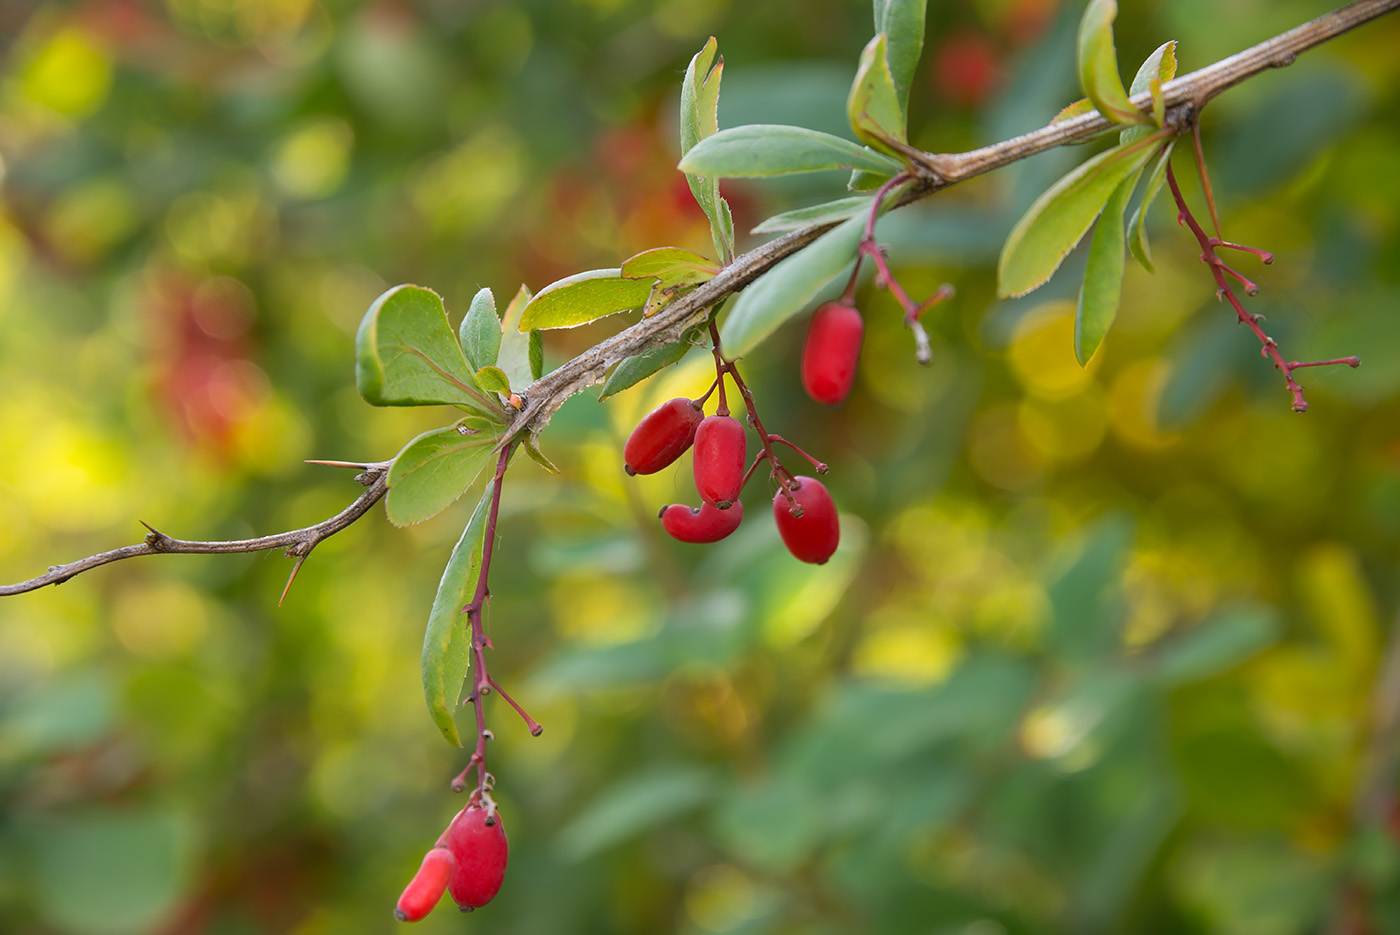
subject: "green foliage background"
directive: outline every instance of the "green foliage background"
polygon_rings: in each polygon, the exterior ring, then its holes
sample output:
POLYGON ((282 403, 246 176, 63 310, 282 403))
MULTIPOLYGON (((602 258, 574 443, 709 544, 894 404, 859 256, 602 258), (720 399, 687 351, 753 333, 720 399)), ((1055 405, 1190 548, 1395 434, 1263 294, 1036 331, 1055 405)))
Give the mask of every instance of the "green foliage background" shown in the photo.
MULTIPOLYGON (((586 394, 565 406, 543 439, 560 479, 522 460, 507 477, 489 627, 496 675, 547 727, 536 741, 497 703, 491 759, 514 856, 501 897, 470 918, 439 907, 422 932, 1294 933, 1316 930, 1344 870, 1374 895, 1378 931, 1398 930, 1389 894, 1400 864, 1384 830, 1350 827, 1377 661, 1396 614, 1400 552, 1400 24, 1391 17, 1228 93, 1208 109, 1205 132, 1227 237, 1276 251, 1254 303, 1291 360, 1362 354, 1360 371, 1307 371, 1312 412, 1299 417, 1250 336, 1238 330, 1166 207, 1152 217, 1157 275, 1130 267, 1117 326, 1086 371, 1076 364, 1070 338, 1081 248, 1046 289, 998 303, 992 274, 1002 238, 1035 195, 1089 150, 1051 152, 882 220, 879 233, 913 294, 953 281, 959 298, 929 316, 937 360, 920 370, 892 299, 865 288, 868 335, 856 392, 834 413, 807 402, 796 379, 801 327, 785 328, 744 362, 767 424, 830 462, 845 542, 828 567, 799 566, 779 547, 760 488, 736 537, 706 549, 669 542, 652 516, 661 503, 695 499, 686 467, 628 480, 620 445, 637 418, 664 398, 707 385, 702 354, 601 406, 586 394)), ((353 329, 387 285, 414 281, 442 292, 455 321, 480 285, 499 298, 663 244, 713 249, 676 163, 675 104, 684 63, 711 33, 727 61, 719 123, 790 122, 846 135, 844 95, 871 30, 869 4, 855 0, 579 0, 453 3, 171 0, 164 6, 117 0, 0 9, 0 373, 0 580, 140 538, 139 518, 179 538, 232 538, 307 524, 335 513, 360 491, 346 474, 302 458, 384 459, 450 413, 369 408, 352 386, 353 329)), ((419 692, 419 644, 441 568, 472 508, 470 496, 437 519, 399 531, 375 513, 318 549, 279 609, 287 562, 276 555, 142 559, 0 603, 0 918, 6 931, 48 933, 388 932, 393 900, 456 807, 446 785, 465 757, 442 743, 419 692)), ((1046 0, 934 3, 912 104, 911 142, 936 152, 966 149, 1039 126, 1075 97, 1072 8, 1046 0)), ((1125 73, 1166 38, 1179 38, 1183 73, 1326 11, 1323 2, 1126 4, 1116 28, 1125 73)), ((742 232, 772 213, 841 195, 844 175, 826 173, 726 188, 742 232)), ((546 337, 547 368, 603 337, 617 319, 546 337)))

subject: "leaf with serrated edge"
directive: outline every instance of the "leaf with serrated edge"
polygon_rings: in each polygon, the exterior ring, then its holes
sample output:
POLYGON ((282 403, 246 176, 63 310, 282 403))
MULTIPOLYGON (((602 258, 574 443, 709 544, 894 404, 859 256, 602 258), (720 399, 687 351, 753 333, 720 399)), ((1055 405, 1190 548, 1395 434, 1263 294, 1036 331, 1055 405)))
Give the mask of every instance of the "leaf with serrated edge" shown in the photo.
MULTIPOLYGON (((722 60, 712 68, 717 50, 717 41, 711 36, 700 52, 693 57, 682 84, 679 121, 681 152, 683 156, 701 140, 717 132, 717 103, 723 68, 722 60)), ((695 200, 709 220, 717 252, 725 262, 734 257, 734 239, 732 223, 727 204, 720 194, 717 179, 687 175, 687 181, 695 200)))
POLYGON ((1145 123, 1147 118, 1133 107, 1123 86, 1119 72, 1112 28, 1117 9, 1116 0, 1090 0, 1081 21, 1078 37, 1078 68, 1082 89, 1098 110, 1109 120, 1121 124, 1145 123))
MULTIPOLYGON (((1152 92, 1153 122, 1158 128, 1165 123, 1165 103, 1161 93, 1161 84, 1175 76, 1177 65, 1175 54, 1176 40, 1170 40, 1157 48, 1140 66, 1134 78, 1129 93, 1134 96, 1145 91, 1152 92)), ((1152 126, 1139 126, 1126 129, 1120 133, 1120 142, 1130 142, 1153 132, 1152 126)))
POLYGON ((799 229, 808 225, 840 221, 869 210, 873 196, 859 195, 794 210, 775 215, 765 220, 751 230, 753 234, 778 233, 799 229))
POLYGON ((478 383, 486 390, 508 396, 511 390, 508 378, 502 370, 495 366, 486 366, 479 369, 475 375, 478 383))
POLYGON ((1122 179, 1146 163, 1161 140, 1160 134, 1100 153, 1065 175, 1038 198, 1012 229, 1003 247, 998 263, 998 296, 1002 298, 1021 296, 1037 288, 1050 278, 1068 253, 1079 241, 1102 209, 1104 204, 1122 179))
POLYGON ((849 122, 857 138, 869 145, 883 151, 894 153, 886 141, 891 139, 907 143, 903 113, 898 100, 886 55, 887 37, 881 32, 870 40, 861 55, 856 76, 848 97, 847 107, 849 122))
POLYGON ((865 218, 857 215, 829 231, 805 248, 780 262, 740 293, 721 330, 722 346, 725 356, 731 359, 748 353, 785 321, 803 310, 824 286, 851 265, 864 230, 865 218))
POLYGON ((1074 333, 1075 355, 1081 366, 1085 366, 1101 344, 1115 318, 1121 296, 1121 284, 1124 272, 1124 212, 1141 170, 1128 175, 1117 187, 1108 200, 1096 224, 1091 240, 1075 318, 1074 333))
POLYGON ((726 129, 700 142, 683 157, 678 168, 689 174, 726 178, 745 177, 765 177, 831 169, 865 169, 879 173, 894 174, 903 168, 899 162, 843 138, 800 127, 758 124, 726 129))
POLYGON ((1087 98, 1081 98, 1061 109, 1052 119, 1049 123, 1054 124, 1097 110, 1092 101, 1087 98))
POLYGON ((494 296, 490 288, 482 288, 476 293, 459 328, 459 339, 469 366, 475 371, 483 367, 495 365, 499 351, 501 338, 501 323, 496 311, 494 296))
POLYGON ((886 56, 902 117, 901 125, 906 125, 909 95, 923 46, 926 0, 873 0, 874 31, 887 37, 886 56))
POLYGON ((356 334, 356 385, 364 400, 378 406, 457 405, 499 422, 504 413, 475 383, 461 349, 451 331, 441 297, 427 288, 402 284, 387 291, 370 306, 356 334))
POLYGON ((522 333, 519 328, 523 311, 533 297, 531 292, 523 283, 507 306, 502 318, 502 338, 497 364, 504 372, 512 385, 525 387, 534 380, 533 369, 531 365, 530 339, 527 333, 522 333))
POLYGON ((1129 250, 1137 261, 1149 272, 1155 272, 1145 229, 1145 222, 1147 213, 1165 181, 1165 173, 1175 143, 1174 139, 1167 142, 1145 186, 1143 198, 1130 219, 1127 238, 1129 250))
POLYGON ((641 354, 625 358, 616 367, 605 382, 597 398, 601 401, 633 386, 681 359, 692 345, 684 341, 649 349, 641 354))
POLYGON ((409 442, 394 459, 388 477, 389 492, 386 501, 386 512, 391 522, 398 526, 410 525, 428 519, 450 506, 469 488, 489 459, 499 435, 499 427, 483 418, 467 418, 459 426, 434 430, 421 434, 409 442))
POLYGON ((454 718, 471 655, 469 616, 460 612, 474 596, 481 563, 485 537, 485 527, 495 480, 487 482, 483 495, 445 566, 431 610, 422 648, 421 671, 426 703, 434 721, 448 742, 460 747, 461 741, 454 718))
POLYGON ((622 264, 621 273, 624 278, 633 279, 654 278, 669 286, 700 284, 707 281, 719 272, 719 267, 707 258, 679 247, 659 247, 644 251, 631 257, 622 264))
POLYGON ((519 330, 564 328, 578 326, 608 315, 641 308, 645 303, 651 287, 650 281, 625 279, 618 268, 585 271, 552 283, 534 296, 522 313, 519 330))

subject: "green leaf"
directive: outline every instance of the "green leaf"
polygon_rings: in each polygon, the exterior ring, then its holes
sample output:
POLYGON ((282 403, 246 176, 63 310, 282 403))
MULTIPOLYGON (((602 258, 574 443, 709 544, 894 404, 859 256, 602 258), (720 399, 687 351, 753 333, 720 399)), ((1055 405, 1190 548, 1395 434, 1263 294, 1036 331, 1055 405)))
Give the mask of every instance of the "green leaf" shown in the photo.
POLYGON ((843 138, 805 128, 781 125, 754 124, 724 130, 700 142, 683 157, 678 168, 689 174, 729 178, 738 177, 763 177, 831 169, 862 169, 891 175, 903 169, 899 162, 843 138))
MULTIPOLYGON (((1161 85, 1175 76, 1177 65, 1175 54, 1176 40, 1170 40, 1157 48, 1140 66, 1134 78, 1129 93, 1134 96, 1146 91, 1151 91, 1153 100, 1153 123, 1160 128, 1165 122, 1165 104, 1161 91, 1161 85)), ((1120 135, 1120 142, 1129 142, 1153 132, 1151 126, 1138 126, 1124 130, 1120 135)))
POLYGON ((1012 229, 1003 247, 998 264, 998 295, 1003 298, 1021 296, 1037 288, 1049 279, 1068 253, 1077 244, 1120 182, 1145 164, 1161 141, 1159 134, 1104 152, 1087 161, 1060 179, 1038 198, 1012 229))
POLYGON ((1052 119, 1049 123, 1054 124, 1088 113, 1095 111, 1095 105, 1087 98, 1081 98, 1061 109, 1052 119))
POLYGON ((451 555, 442 575, 430 614, 423 645, 421 663, 422 679, 427 705, 433 719, 446 739, 455 746, 462 746, 454 718, 471 655, 469 616, 460 612, 475 595, 485 538, 485 527, 495 483, 494 479, 488 481, 478 504, 451 555))
POLYGON ((556 846, 567 861, 583 860, 613 845, 695 809, 715 797, 721 787, 719 778, 707 770, 683 766, 662 767, 631 775, 608 787, 559 832, 556 846))
POLYGON ((829 231, 804 249, 777 264, 740 294, 722 328, 722 345, 725 355, 731 359, 746 354, 785 321, 803 310, 822 288, 852 263, 864 229, 865 218, 857 215, 829 231))
POLYGON ((908 104, 910 92, 923 46, 926 0, 874 0, 874 31, 885 35, 887 40, 886 57, 901 115, 901 125, 907 125, 908 104))
POLYGON ((868 211, 873 201, 872 196, 858 195, 786 212, 768 218, 752 229, 751 234, 778 233, 799 229, 814 224, 837 222, 868 211))
POLYGON ((1078 67, 1081 86, 1087 96, 1108 120, 1121 124, 1134 124, 1145 123, 1147 118, 1133 107, 1123 86, 1119 72, 1112 28, 1117 9, 1116 0, 1090 0, 1081 20, 1078 39, 1078 67))
POLYGON ((847 100, 848 119, 857 138, 875 148, 893 153, 888 144, 888 140, 907 141, 904 113, 896 92, 887 57, 887 38, 884 33, 877 33, 862 51, 857 73, 847 100))
MULTIPOLYGON (((717 49, 715 37, 710 37, 700 52, 693 57, 682 84, 679 121, 681 152, 683 157, 700 141, 717 133, 717 103, 723 68, 723 60, 713 65, 717 49)), ((727 262, 734 257, 734 235, 732 219, 727 203, 720 194, 717 179, 688 175, 687 180, 694 198, 709 220, 716 249, 723 262, 727 262)))
POLYGON ((476 372, 475 377, 479 385, 491 392, 495 392, 508 397, 511 392, 510 384, 506 375, 500 368, 493 366, 486 366, 481 368, 476 372))
POLYGON ((679 247, 660 247, 644 251, 624 261, 621 270, 622 277, 630 279, 655 279, 668 286, 696 285, 707 281, 719 272, 719 267, 707 258, 679 247))
POLYGON ((1100 345, 1115 319, 1121 296, 1121 284, 1124 272, 1124 215, 1128 201, 1140 173, 1136 172, 1123 179, 1108 200, 1097 222, 1091 240, 1075 318, 1074 339, 1076 359, 1084 367, 1100 345))
POLYGON ((378 406, 457 405, 498 422, 503 420, 502 409, 476 385, 461 349, 454 338, 441 298, 433 291, 413 285, 399 285, 387 291, 372 304, 361 323, 356 336, 356 384, 364 400, 378 406))
POLYGON ((1243 605, 1216 613, 1189 631, 1166 642, 1157 656, 1154 676, 1166 685, 1178 685, 1200 680, 1222 672, 1255 654, 1280 638, 1280 628, 1277 614, 1272 609, 1250 605, 1243 605))
POLYGON ((524 448, 528 456, 550 473, 558 475, 563 472, 543 453, 538 444, 538 434, 531 432, 525 437, 524 448))
POLYGON ((1143 198, 1129 221, 1127 239, 1129 250, 1137 261, 1149 272, 1155 272, 1145 228, 1145 222, 1148 210, 1165 182, 1165 174, 1175 143, 1174 139, 1167 142, 1162 151, 1145 187, 1143 198))
POLYGON ((425 432, 410 441, 395 458, 388 475, 389 493, 385 503, 389 520, 399 527, 419 522, 436 515, 456 500, 469 488, 489 459, 499 436, 497 425, 484 419, 467 417, 457 426, 425 432))
POLYGON ((532 298, 532 292, 523 284, 509 303, 503 316, 501 345, 497 364, 505 373, 512 385, 525 386, 535 379, 531 351, 531 339, 527 333, 522 333, 520 327, 523 312, 532 298))
POLYGON ((473 371, 496 364, 501 342, 501 323, 496 310, 494 296, 490 288, 482 288, 476 293, 459 328, 459 340, 469 366, 473 371))
POLYGON ((528 335, 528 359, 532 382, 539 379, 543 372, 543 341, 542 332, 538 329, 532 329, 528 335))
POLYGON ((641 354, 625 358, 611 373, 601 389, 598 399, 601 401, 633 386, 664 368, 679 361, 692 346, 686 340, 647 350, 641 354))
POLYGON ((649 281, 623 278, 619 268, 585 271, 555 282, 544 288, 531 299, 522 313, 519 330, 574 327, 612 314, 642 308, 652 288, 649 281))
POLYGON ((879 188, 892 177, 893 172, 870 172, 865 170, 857 169, 852 172, 847 184, 847 189, 851 191, 873 191, 879 188))

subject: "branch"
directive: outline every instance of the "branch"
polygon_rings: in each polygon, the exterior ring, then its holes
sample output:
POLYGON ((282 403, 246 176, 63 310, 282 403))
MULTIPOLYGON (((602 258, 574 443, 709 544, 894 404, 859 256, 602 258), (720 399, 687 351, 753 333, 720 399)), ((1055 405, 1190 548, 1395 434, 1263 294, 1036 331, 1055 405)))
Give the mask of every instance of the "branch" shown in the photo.
MULTIPOLYGON (((518 413, 502 444, 527 432, 538 434, 567 398, 604 380, 609 369, 623 359, 680 339, 685 332, 702 323, 709 309, 726 296, 745 287, 783 259, 799 251, 839 222, 813 225, 775 239, 741 255, 711 279, 656 313, 598 344, 533 383, 524 394, 528 404, 518 413)), ((1272 68, 1287 67, 1300 54, 1400 7, 1400 0, 1359 0, 1215 63, 1166 83, 1162 89, 1173 126, 1188 127, 1206 102, 1227 89, 1272 68)), ((916 183, 891 207, 900 208, 950 186, 1057 147, 1085 142, 1119 127, 1094 111, 996 144, 960 154, 933 154, 911 149, 906 153, 920 173, 916 183)), ((1132 100, 1145 113, 1151 113, 1151 95, 1146 91, 1132 100)))
POLYGON ((365 491, 341 512, 313 526, 250 539, 219 541, 196 541, 175 539, 142 522, 149 531, 143 542, 100 553, 63 565, 53 566, 43 575, 11 585, 0 585, 0 596, 14 595, 61 583, 78 574, 120 560, 153 554, 206 554, 255 552, 276 548, 285 548, 287 556, 297 560, 288 581, 288 588, 297 572, 316 545, 354 523, 385 495, 388 489, 387 478, 390 462, 369 463, 321 462, 364 469, 355 479, 366 485, 365 491))

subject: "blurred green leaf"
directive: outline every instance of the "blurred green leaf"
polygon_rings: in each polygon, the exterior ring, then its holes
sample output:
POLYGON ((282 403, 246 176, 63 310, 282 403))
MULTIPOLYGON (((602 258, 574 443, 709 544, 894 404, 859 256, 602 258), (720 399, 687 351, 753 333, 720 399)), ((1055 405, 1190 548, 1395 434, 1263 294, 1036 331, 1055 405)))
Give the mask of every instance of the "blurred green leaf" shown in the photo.
POLYGON ((504 413, 474 382, 461 348, 454 339, 441 298, 429 289, 405 284, 386 291, 372 305, 362 321, 356 337, 356 382, 362 397, 375 406, 410 406, 434 404, 455 404, 500 423, 504 413))
POLYGON ((843 220, 869 210, 873 200, 872 196, 858 195, 781 213, 768 218, 752 229, 751 233, 781 233, 820 223, 829 223, 843 220))
POLYGON ((620 362, 608 377, 597 398, 601 401, 633 386, 681 359, 694 346, 686 340, 650 349, 642 354, 629 357, 620 362))
POLYGON ((519 330, 574 327, 610 315, 643 307, 651 290, 650 281, 624 278, 619 268, 584 271, 554 282, 533 296, 522 313, 519 330))
POLYGON ((1052 124, 1060 122, 1091 112, 1096 109, 1092 101, 1087 98, 1081 98, 1064 107, 1054 116, 1050 122, 1052 124))
POLYGON ((557 833, 557 848, 566 861, 577 862, 660 824, 672 820, 699 807, 717 796, 720 790, 720 779, 709 770, 687 766, 664 766, 629 775, 619 782, 607 786, 602 794, 582 808, 577 816, 557 833))
POLYGON ((1108 653, 1116 648, 1120 615, 1118 583, 1122 568, 1127 562, 1133 537, 1133 522, 1129 516, 1112 513, 1086 530, 1080 544, 1067 546, 1062 552, 1050 577, 1047 590, 1052 606, 1052 620, 1049 631, 1049 643, 1057 653, 1073 658, 1088 658, 1108 653))
POLYGON ((1133 107, 1123 86, 1119 72, 1112 27, 1117 11, 1116 0, 1090 0, 1081 20, 1078 41, 1078 67, 1081 86, 1086 95, 1107 119, 1119 124, 1134 124, 1146 122, 1146 118, 1133 107))
POLYGON ((907 124, 908 103, 923 45, 927 0, 873 0, 874 32, 886 35, 886 57, 901 116, 900 126, 907 124))
POLYGON ((1181 685, 1216 675, 1252 656, 1278 639, 1281 631, 1276 611, 1250 604, 1221 609, 1190 630, 1167 641, 1155 654, 1154 673, 1156 679, 1169 686, 1181 685))
POLYGON ((485 366, 476 371, 475 378, 478 385, 489 392, 493 392, 508 396, 512 392, 508 379, 502 370, 494 366, 485 366))
POLYGON ((1124 267, 1124 212, 1141 171, 1130 174, 1121 181, 1108 200, 1096 224, 1091 240, 1075 317, 1074 340, 1076 358, 1081 366, 1086 366, 1113 324, 1119 305, 1124 267))
POLYGON ((829 832, 831 812, 835 806, 819 790, 775 777, 727 791, 715 811, 715 834, 730 852, 745 862, 772 872, 789 871, 804 861, 829 832))
POLYGON ((863 169, 891 175, 901 170, 902 165, 889 157, 837 136, 797 127, 778 125, 750 125, 724 130, 702 141, 683 157, 678 168, 688 174, 722 178, 763 177, 831 169, 863 169))
POLYGON ((472 484, 490 459, 499 435, 497 426, 485 419, 469 418, 461 421, 457 426, 429 431, 414 438, 397 455, 389 471, 386 510, 389 518, 395 525, 402 526, 423 521, 439 513, 458 499, 472 484))
POLYGON ((470 616, 462 612, 474 597, 482 558, 486 523, 495 485, 494 479, 487 482, 481 498, 444 568, 429 616, 422 649, 421 668, 425 699, 432 718, 448 742, 458 747, 463 746, 454 718, 471 658, 470 616))
MULTIPOLYGON (((723 68, 723 60, 713 65, 717 50, 717 41, 711 36, 699 52, 693 57, 682 82, 679 124, 681 153, 684 158, 701 140, 718 133, 717 107, 723 68)), ((734 234, 732 217, 728 203, 719 192, 718 179, 689 174, 687 181, 694 198, 710 222, 713 241, 722 262, 727 262, 734 257, 734 234)))
POLYGON ((904 111, 896 91, 886 55, 887 39, 883 33, 878 33, 870 41, 862 52, 847 104, 848 119, 857 138, 876 149, 894 153, 887 141, 907 142, 904 111))
POLYGON ((998 266, 998 295, 1004 298, 1021 296, 1044 284, 1082 237, 1123 179, 1136 172, 1150 159, 1161 140, 1154 136, 1111 149, 1085 162, 1060 179, 1037 199, 1012 229, 1003 247, 998 266))
POLYGON ((744 290, 736 301, 721 329, 722 346, 725 356, 731 359, 745 355, 787 320, 802 311, 821 289, 852 263, 864 229, 865 218, 857 215, 829 231, 804 249, 780 262, 744 290))
POLYGON ((115 709, 112 687, 101 671, 80 670, 60 673, 16 698, 7 698, 0 726, 0 761, 46 755, 87 745, 98 739, 111 727, 115 709))
POLYGON ((1147 214, 1165 182, 1165 175, 1175 144, 1174 138, 1165 145, 1145 185, 1143 197, 1133 213, 1128 225, 1127 241, 1129 250, 1142 267, 1149 272, 1155 272, 1145 226, 1147 214))
POLYGON ((459 328, 460 343, 469 367, 474 371, 496 364, 501 344, 501 322, 496 310, 494 295, 489 288, 482 288, 475 295, 459 328))

